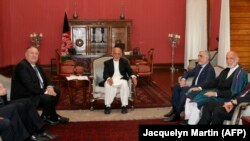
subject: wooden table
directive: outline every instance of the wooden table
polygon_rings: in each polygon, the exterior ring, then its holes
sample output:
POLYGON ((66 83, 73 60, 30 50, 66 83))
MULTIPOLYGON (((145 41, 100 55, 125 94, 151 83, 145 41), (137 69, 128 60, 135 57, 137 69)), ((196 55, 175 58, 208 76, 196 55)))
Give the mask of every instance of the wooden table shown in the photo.
POLYGON ((90 96, 90 81, 88 80, 82 80, 74 79, 72 80, 67 80, 67 86, 69 90, 70 103, 71 105, 75 102, 75 98, 77 93, 81 93, 83 97, 83 101, 82 106, 83 104, 83 109, 88 108, 86 107, 88 102, 89 102, 90 96))

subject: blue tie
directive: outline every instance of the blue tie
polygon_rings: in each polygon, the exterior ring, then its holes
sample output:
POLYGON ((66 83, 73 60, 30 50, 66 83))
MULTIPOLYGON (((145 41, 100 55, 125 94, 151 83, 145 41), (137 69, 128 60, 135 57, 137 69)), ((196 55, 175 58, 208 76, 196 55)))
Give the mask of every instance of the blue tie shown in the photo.
POLYGON ((41 76, 36 66, 34 66, 34 69, 39 80, 40 86, 43 90, 43 88, 44 86, 42 77, 41 76))

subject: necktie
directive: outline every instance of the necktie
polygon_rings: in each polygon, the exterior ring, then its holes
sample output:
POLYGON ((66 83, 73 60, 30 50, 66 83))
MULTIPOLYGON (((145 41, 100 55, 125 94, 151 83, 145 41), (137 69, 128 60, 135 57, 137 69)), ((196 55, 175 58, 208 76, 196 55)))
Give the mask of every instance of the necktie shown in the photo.
POLYGON ((199 68, 200 66, 200 70, 198 75, 195 81, 195 85, 197 85, 199 77, 203 69, 203 68, 200 64, 199 68))
POLYGON ((44 87, 43 80, 36 66, 34 66, 34 69, 39 80, 40 86, 42 89, 44 87))

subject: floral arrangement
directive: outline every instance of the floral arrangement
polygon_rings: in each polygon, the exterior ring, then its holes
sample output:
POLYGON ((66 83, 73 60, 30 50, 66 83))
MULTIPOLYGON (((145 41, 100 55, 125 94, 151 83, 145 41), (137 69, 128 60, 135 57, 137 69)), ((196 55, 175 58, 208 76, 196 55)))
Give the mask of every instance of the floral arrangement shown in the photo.
POLYGON ((70 38, 70 35, 67 33, 63 33, 62 36, 61 52, 61 60, 64 61, 69 59, 68 53, 69 55, 68 49, 73 48, 73 46, 72 42, 70 38))

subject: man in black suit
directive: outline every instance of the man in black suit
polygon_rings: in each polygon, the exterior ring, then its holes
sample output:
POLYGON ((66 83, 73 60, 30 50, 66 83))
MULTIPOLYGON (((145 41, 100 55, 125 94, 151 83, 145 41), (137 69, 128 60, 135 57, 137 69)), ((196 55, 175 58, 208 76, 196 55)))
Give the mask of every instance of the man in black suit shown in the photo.
POLYGON ((39 115, 35 108, 32 104, 29 99, 20 99, 12 101, 9 103, 7 103, 6 98, 6 94, 7 92, 3 85, 2 85, 0 81, 0 124, 3 125, 0 130, 0 134, 4 139, 9 140, 26 140, 29 136, 31 140, 44 140, 53 139, 57 136, 44 132, 44 123, 39 116, 39 115))
POLYGON ((185 103, 186 97, 186 93, 189 91, 197 91, 201 90, 198 88, 201 87, 207 84, 207 82, 213 79, 215 79, 215 72, 213 66, 210 64, 209 59, 209 55, 207 51, 200 51, 198 57, 198 65, 193 69, 184 73, 184 74, 180 79, 178 83, 174 87, 171 101, 172 105, 172 109, 168 114, 164 115, 164 121, 168 121, 168 122, 172 121, 176 121, 180 119, 180 113, 183 111, 185 103), (194 77, 191 87, 186 84, 186 80, 190 77, 194 77))
POLYGON ((40 66, 37 63, 39 55, 39 49, 33 46, 31 46, 26 49, 25 55, 25 59, 24 59, 15 66, 14 72, 13 74, 11 84, 12 82, 11 89, 11 100, 14 100, 22 98, 29 98, 32 102, 35 107, 39 107, 43 109, 42 116, 41 114, 42 119, 46 121, 51 124, 64 123, 68 122, 70 120, 69 119, 61 116, 56 113, 56 111, 55 107, 59 99, 60 95, 59 89, 55 89, 55 88, 51 82, 46 76, 44 72, 40 66))
POLYGON ((127 113, 128 98, 130 92, 128 84, 129 77, 132 77, 133 84, 137 86, 137 79, 135 75, 133 73, 130 67, 129 63, 126 59, 122 58, 122 49, 116 46, 112 49, 112 53, 113 59, 108 60, 104 62, 104 69, 103 76, 105 83, 104 85, 105 89, 105 99, 104 99, 106 107, 104 113, 106 114, 110 114, 111 112, 111 105, 116 95, 116 92, 119 87, 120 89, 120 96, 121 100, 122 108, 121 112, 124 114, 127 113))
POLYGON ((222 125, 225 119, 226 120, 231 120, 232 117, 236 107, 241 103, 246 102, 250 102, 250 89, 248 89, 248 90, 235 98, 230 100, 231 101, 224 102, 226 103, 216 101, 214 100, 210 100, 206 102, 205 103, 203 107, 202 114, 200 121, 197 123, 200 125, 210 125, 208 124, 217 125, 222 125))

